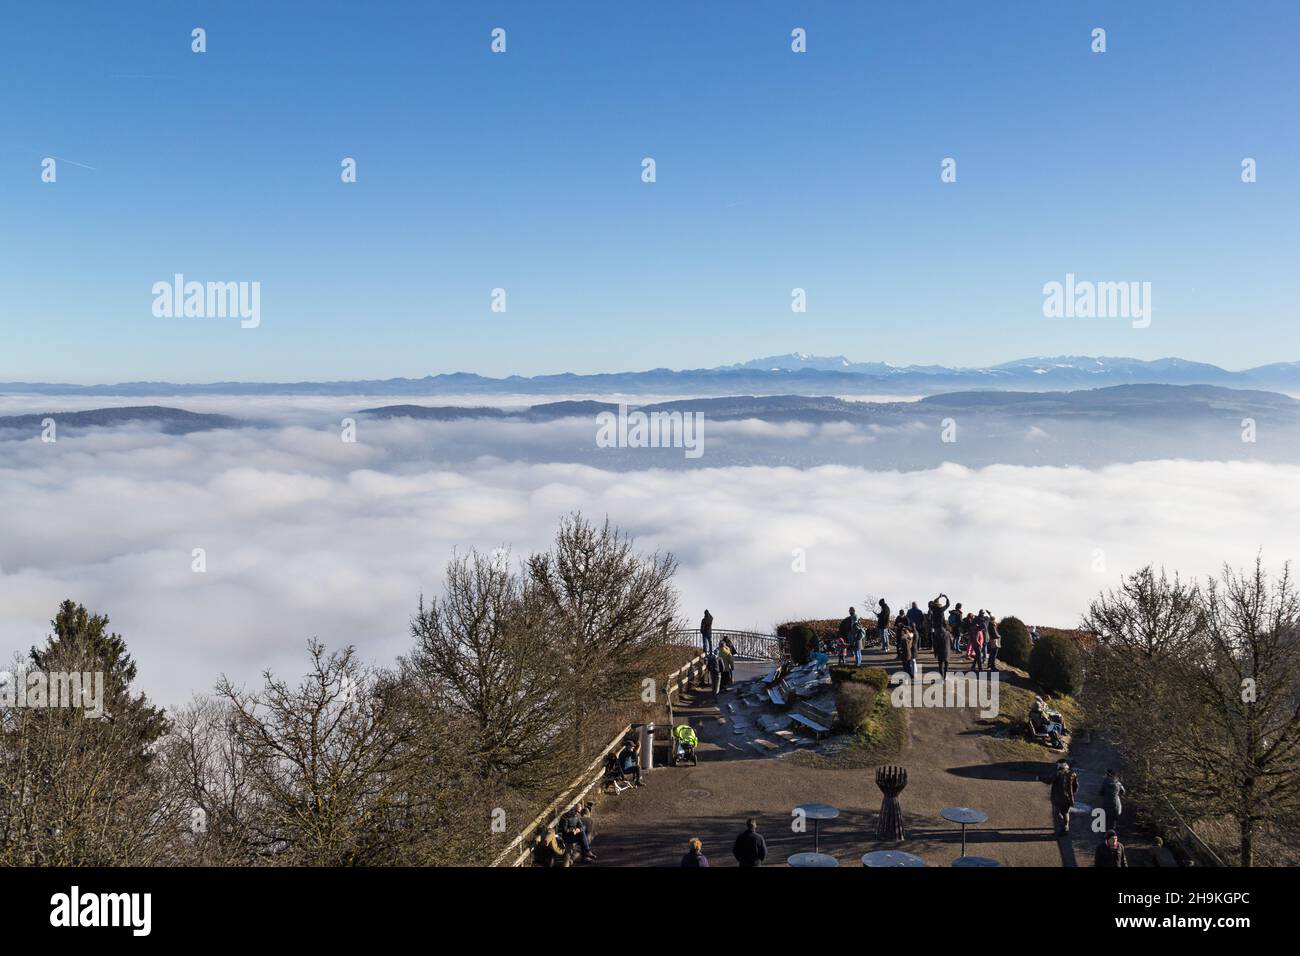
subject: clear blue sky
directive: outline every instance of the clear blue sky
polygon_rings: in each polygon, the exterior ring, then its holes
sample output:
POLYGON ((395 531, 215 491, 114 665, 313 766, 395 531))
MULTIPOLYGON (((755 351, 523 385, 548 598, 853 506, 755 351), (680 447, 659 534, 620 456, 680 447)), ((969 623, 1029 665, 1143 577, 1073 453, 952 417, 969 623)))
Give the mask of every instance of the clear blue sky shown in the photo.
POLYGON ((1300 145, 1300 6, 1291 0, 1243 6, 1164 2, 601 2, 134 2, 6 4, 0 29, 0 292, 0 381, 287 380, 407 376, 459 370, 496 374, 710 366, 795 349, 868 360, 978 365, 1034 354, 1178 355, 1234 368, 1299 357, 1300 145), (1040 288, 1069 271, 1085 279, 1151 281, 1154 321, 1143 331, 1122 320, 1045 320, 1040 288), (191 279, 262 283, 262 327, 244 331, 232 320, 154 318, 150 287, 179 271, 191 279), (42 157, 60 157, 57 184, 40 182, 42 157), (342 157, 357 158, 359 183, 339 182, 342 157), (790 289, 807 288, 809 312, 790 312, 790 289), (957 158, 958 183, 939 182, 940 160, 957 158), (790 30, 807 28, 809 52, 790 52, 790 30), (508 53, 491 54, 489 31, 506 28, 508 53), (489 311, 491 288, 507 289, 508 313, 489 311), (1258 160, 1259 182, 1240 183, 1240 161, 1258 160), (190 52, 192 27, 207 29, 208 53, 190 52), (1107 29, 1107 53, 1090 52, 1092 27, 1107 29), (658 182, 641 183, 642 157, 656 158, 658 182))

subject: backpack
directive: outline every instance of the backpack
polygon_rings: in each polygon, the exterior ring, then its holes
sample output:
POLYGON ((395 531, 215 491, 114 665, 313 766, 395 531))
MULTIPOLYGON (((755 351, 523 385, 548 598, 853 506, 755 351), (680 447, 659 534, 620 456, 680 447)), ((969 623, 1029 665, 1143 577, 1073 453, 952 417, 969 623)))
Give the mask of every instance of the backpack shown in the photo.
POLYGON ((851 618, 846 616, 840 623, 839 630, 839 637, 847 640, 851 638, 853 625, 852 624, 851 618))

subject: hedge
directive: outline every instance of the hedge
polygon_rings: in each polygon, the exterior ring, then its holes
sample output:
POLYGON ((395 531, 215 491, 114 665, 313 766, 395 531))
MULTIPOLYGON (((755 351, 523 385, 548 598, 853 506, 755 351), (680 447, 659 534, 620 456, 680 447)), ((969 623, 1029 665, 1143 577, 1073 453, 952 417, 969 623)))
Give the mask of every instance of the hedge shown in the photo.
POLYGON ((1073 640, 1061 634, 1043 635, 1034 645, 1030 655, 1028 669, 1030 678, 1051 694, 1076 694, 1082 683, 1082 655, 1073 640))
POLYGON ((999 659, 1013 666, 1023 669, 1028 667, 1032 645, 1027 627, 1018 617, 1009 616, 998 620, 997 626, 1001 641, 999 659))

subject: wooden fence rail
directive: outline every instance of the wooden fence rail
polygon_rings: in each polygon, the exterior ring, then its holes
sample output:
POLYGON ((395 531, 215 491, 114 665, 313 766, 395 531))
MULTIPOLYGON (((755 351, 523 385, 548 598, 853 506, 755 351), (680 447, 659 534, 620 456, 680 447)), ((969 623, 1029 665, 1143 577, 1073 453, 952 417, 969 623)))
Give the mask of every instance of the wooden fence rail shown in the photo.
MULTIPOLYGON (((544 831, 546 827, 556 825, 565 811, 587 796, 604 778, 605 760, 623 741, 636 725, 629 724, 624 726, 591 763, 569 786, 561 795, 549 804, 516 836, 494 860, 491 865, 517 867, 527 863, 532 853, 531 839, 540 831, 544 831)), ((706 656, 701 653, 666 678, 664 692, 671 716, 673 695, 681 692, 706 671, 706 656)), ((664 733, 671 735, 672 726, 667 726, 664 733)))

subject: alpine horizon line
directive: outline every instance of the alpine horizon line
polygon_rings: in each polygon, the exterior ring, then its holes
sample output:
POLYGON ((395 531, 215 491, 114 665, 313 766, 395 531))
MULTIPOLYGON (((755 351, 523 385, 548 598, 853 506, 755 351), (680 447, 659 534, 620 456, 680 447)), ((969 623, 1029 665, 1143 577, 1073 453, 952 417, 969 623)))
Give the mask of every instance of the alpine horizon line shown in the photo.
POLYGON ((1028 357, 990 366, 892 365, 883 362, 859 363, 843 358, 793 353, 724 366, 674 369, 662 367, 637 371, 490 376, 461 371, 429 374, 420 378, 402 377, 286 381, 243 381, 179 382, 148 380, 87 384, 63 382, 0 381, 0 390, 16 393, 132 395, 200 393, 363 394, 418 393, 430 387, 447 391, 518 392, 568 390, 613 391, 626 387, 833 387, 838 390, 855 388, 903 391, 913 388, 1024 387, 1034 391, 1056 384, 1078 387, 1088 384, 1198 384, 1238 386, 1300 385, 1300 361, 1283 361, 1237 370, 1171 356, 1154 360, 1101 356, 1028 357))

